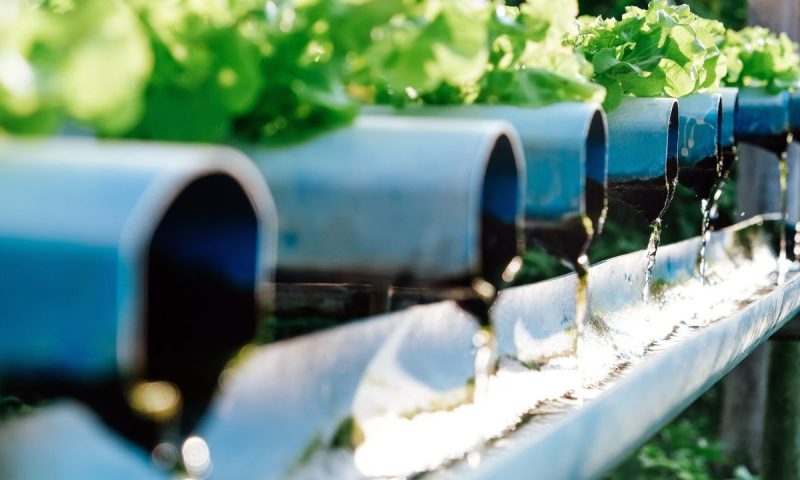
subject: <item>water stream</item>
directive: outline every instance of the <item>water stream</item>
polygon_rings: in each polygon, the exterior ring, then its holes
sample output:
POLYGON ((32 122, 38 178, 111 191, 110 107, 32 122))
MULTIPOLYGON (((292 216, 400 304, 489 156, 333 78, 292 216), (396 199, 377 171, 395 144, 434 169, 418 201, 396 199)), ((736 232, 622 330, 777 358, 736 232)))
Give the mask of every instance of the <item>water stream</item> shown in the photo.
POLYGON ((645 281, 642 293, 644 303, 648 303, 650 300, 650 292, 652 280, 652 275, 656 262, 657 251, 660 244, 663 223, 661 218, 659 216, 651 225, 651 231, 646 252, 647 262, 645 273, 645 281))
POLYGON ((788 163, 787 161, 788 151, 784 150, 779 157, 780 185, 781 218, 780 227, 780 239, 777 266, 777 273, 776 284, 780 285, 784 283, 789 269, 789 262, 787 258, 787 234, 786 223, 788 219, 788 203, 787 199, 788 189, 788 163))
POLYGON ((706 254, 707 244, 712 230, 711 225, 712 220, 717 217, 718 211, 718 205, 725 183, 722 179, 716 183, 710 198, 701 200, 701 211, 702 215, 701 228, 701 246, 699 254, 699 273, 701 285, 706 285, 707 281, 707 261, 706 254))

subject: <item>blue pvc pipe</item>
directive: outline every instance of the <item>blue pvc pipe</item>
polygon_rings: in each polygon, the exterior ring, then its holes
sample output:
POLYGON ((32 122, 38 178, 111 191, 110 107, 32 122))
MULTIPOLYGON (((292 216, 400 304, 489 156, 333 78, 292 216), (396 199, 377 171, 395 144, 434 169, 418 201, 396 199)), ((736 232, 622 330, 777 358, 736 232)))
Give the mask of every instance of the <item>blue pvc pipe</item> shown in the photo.
POLYGON ((789 119, 789 108, 790 100, 789 93, 784 91, 774 95, 762 88, 742 88, 739 95, 739 109, 736 119, 736 133, 740 142, 752 143, 767 149, 777 154, 781 153, 788 147, 789 119))
POLYGON ((133 142, 102 142, 93 140, 60 138, 48 140, 0 140, 0 307, 0 378, 49 379, 71 382, 94 382, 161 371, 154 358, 158 332, 169 332, 186 340, 169 346, 176 359, 192 344, 210 346, 205 355, 214 354, 216 338, 224 344, 225 334, 205 338, 206 319, 232 331, 253 330, 255 319, 239 311, 253 312, 257 285, 271 278, 275 254, 275 213, 268 190, 250 161, 232 149, 133 142), (196 315, 190 303, 209 306, 223 303, 231 318, 196 315))
POLYGON ((609 149, 608 174, 609 192, 631 204, 641 212, 650 222, 662 215, 672 198, 678 175, 679 110, 677 100, 665 98, 642 98, 626 97, 614 111, 608 113, 609 149))
POLYGON ((586 232, 583 217, 591 221, 593 232, 599 233, 605 218, 606 209, 607 127, 605 115, 598 104, 572 102, 557 104, 541 108, 530 108, 500 105, 438 106, 408 106, 399 110, 388 107, 367 107, 367 111, 398 115, 432 117, 500 119, 509 122, 518 132, 523 146, 527 175, 527 187, 525 197, 526 236, 529 248, 533 242, 541 245, 554 254, 572 261, 584 252, 592 235, 586 232))
POLYGON ((692 189, 698 197, 705 199, 712 195, 719 178, 727 176, 727 172, 723 170, 722 147, 723 110, 721 93, 698 93, 678 99, 681 125, 679 145, 680 183, 692 189))
POLYGON ((710 159, 715 163, 718 156, 722 133, 722 112, 721 95, 717 93, 698 93, 678 99, 680 123, 679 152, 679 164, 681 169, 694 166, 705 160, 710 159))
POLYGON ((270 185, 280 217, 278 272, 280 281, 305 282, 385 282, 397 285, 431 285, 459 283, 481 276, 494 283, 513 258, 522 253, 521 230, 525 170, 518 135, 507 123, 497 121, 361 116, 353 125, 327 134, 303 144, 281 148, 252 147, 247 150, 270 185))

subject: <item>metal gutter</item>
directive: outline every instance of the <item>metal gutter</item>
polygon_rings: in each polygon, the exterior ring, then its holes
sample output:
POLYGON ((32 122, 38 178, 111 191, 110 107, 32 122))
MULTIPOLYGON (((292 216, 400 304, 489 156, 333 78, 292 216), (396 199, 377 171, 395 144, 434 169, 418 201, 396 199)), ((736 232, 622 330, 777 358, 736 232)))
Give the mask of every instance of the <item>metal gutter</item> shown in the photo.
MULTIPOLYGON (((586 341, 597 367, 596 379, 618 370, 621 352, 641 359, 623 377, 588 395, 584 406, 559 418, 558 426, 519 440, 498 425, 524 429, 515 422, 528 415, 536 416, 536 399, 558 399, 575 389, 575 371, 566 366, 527 370, 520 365, 549 365, 556 359, 568 360, 574 344, 574 275, 502 291, 493 312, 502 379, 516 374, 533 376, 510 391, 488 396, 511 410, 483 409, 469 401, 475 358, 472 340, 478 325, 449 301, 371 318, 351 325, 255 349, 239 368, 226 373, 220 396, 199 430, 214 453, 215 478, 302 478, 323 472, 340 478, 409 475, 434 469, 438 474, 460 478, 529 478, 533 471, 540 478, 596 478, 680 410, 789 318, 800 306, 800 281, 795 279, 765 295, 747 265, 751 257, 766 280, 775 260, 762 218, 747 223, 711 234, 708 251, 710 266, 718 276, 740 275, 754 295, 743 310, 736 302, 718 311, 721 318, 693 324, 714 311, 705 305, 692 305, 700 310, 670 311, 670 302, 665 302, 662 318, 668 323, 646 323, 635 313, 626 321, 623 313, 640 305, 645 252, 637 252, 593 266, 590 293, 593 315, 586 341), (468 415, 447 425, 458 429, 443 442, 435 439, 450 432, 445 428, 425 429, 425 423, 459 416, 462 409, 502 413, 497 425, 481 425, 484 417, 468 415), (352 437, 339 444, 342 432, 364 432, 366 440, 353 452, 347 449, 352 437), (695 335, 676 339, 670 335, 683 319, 695 335), (470 458, 470 451, 485 459, 470 467, 470 461, 457 462, 451 469, 439 470, 453 459, 470 458), (438 466, 427 451, 444 447, 448 453, 438 466), (483 440, 501 435, 507 447, 482 446, 483 440), (647 353, 650 343, 668 339, 662 353, 647 353), (422 424, 423 437, 413 437, 415 421, 422 424), (557 386, 539 392, 533 387, 547 385, 546 378, 557 386), (605 331, 629 331, 608 339, 605 331), (421 457, 408 457, 411 450, 421 457), (613 312, 624 312, 615 320, 613 312), (597 327, 605 322, 609 330, 597 327)), ((689 292, 705 295, 692 281, 700 242, 697 238, 661 249, 654 277, 689 292)), ((715 295, 732 295, 724 281, 715 295)))

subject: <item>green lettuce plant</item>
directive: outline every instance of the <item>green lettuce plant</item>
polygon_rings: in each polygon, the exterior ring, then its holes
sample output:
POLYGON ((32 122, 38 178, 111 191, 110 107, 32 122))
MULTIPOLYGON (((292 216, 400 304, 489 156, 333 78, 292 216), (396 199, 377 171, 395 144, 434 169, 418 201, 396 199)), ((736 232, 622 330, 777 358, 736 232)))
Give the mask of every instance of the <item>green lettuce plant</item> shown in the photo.
POLYGON ((540 106, 563 101, 586 101, 603 102, 606 89, 590 80, 593 74, 592 65, 570 45, 563 42, 566 36, 577 33, 576 19, 578 8, 576 0, 565 0, 557 2, 546 0, 530 0, 517 7, 495 6, 490 25, 490 56, 486 71, 480 82, 478 103, 499 103, 528 106, 540 106))
POLYGON ((728 58, 729 65, 727 75, 724 80, 727 85, 744 87, 749 86, 762 86, 774 92, 794 86, 800 81, 800 57, 797 44, 789 39, 787 35, 783 33, 778 35, 763 27, 748 27, 738 31, 728 31, 721 44, 723 51, 728 58))
POLYGON ((722 23, 697 17, 686 5, 677 6, 669 5, 667 0, 652 0, 646 9, 628 7, 621 19, 582 18, 579 32, 568 37, 568 41, 584 54, 594 67, 594 80, 606 87, 608 93, 605 105, 608 109, 614 109, 625 95, 645 97, 664 96, 677 98, 699 91, 716 89, 727 72, 727 63, 715 41, 724 30, 722 23))
POLYGON ((15 133, 47 133, 56 130, 64 116, 90 127, 102 134, 117 135, 125 132, 138 120, 143 109, 143 93, 152 70, 153 58, 145 32, 132 10, 124 3, 114 0, 83 0, 79 8, 67 1, 38 3, 28 2, 12 3, 0 15, 0 129, 15 133))

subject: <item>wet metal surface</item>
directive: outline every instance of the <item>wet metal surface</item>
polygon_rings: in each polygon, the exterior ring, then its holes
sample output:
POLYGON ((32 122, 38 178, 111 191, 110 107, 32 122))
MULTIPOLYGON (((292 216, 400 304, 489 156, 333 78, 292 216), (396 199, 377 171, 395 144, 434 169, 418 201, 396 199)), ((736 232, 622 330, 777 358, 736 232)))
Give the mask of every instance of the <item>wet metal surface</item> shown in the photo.
POLYGON ((699 238, 662 248, 654 277, 668 286, 656 296, 679 296, 641 311, 654 317, 647 322, 638 315, 644 278, 644 251, 628 255, 594 266, 590 294, 592 310, 587 347, 588 362, 577 368, 573 356, 576 275, 503 291, 494 309, 499 370, 490 379, 484 400, 472 401, 471 384, 474 373, 476 324, 449 302, 414 308, 254 350, 239 368, 224 375, 222 394, 200 430, 215 456, 215 478, 264 478, 326 476, 341 478, 405 475, 439 469, 455 462, 455 477, 528 478, 532 470, 547 478, 594 478, 683 407, 797 309, 799 283, 793 279, 770 295, 755 278, 767 278, 775 263, 759 222, 713 233, 709 245, 710 267, 721 280, 704 292, 694 276, 699 238), (587 401, 584 407, 559 419, 559 426, 515 441, 514 432, 543 400, 569 395, 570 390, 587 401), (649 359, 649 346, 685 323, 696 335, 649 359), (611 387, 583 392, 583 386, 601 383, 627 360, 645 359, 611 387), (507 448, 492 450, 496 438, 508 438, 507 448), (648 413, 630 414, 644 408, 648 413), (738 303, 739 297, 753 303, 738 303), (618 442, 607 435, 619 435, 618 442))

